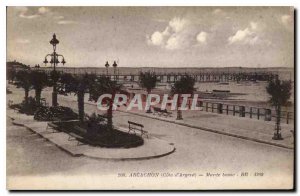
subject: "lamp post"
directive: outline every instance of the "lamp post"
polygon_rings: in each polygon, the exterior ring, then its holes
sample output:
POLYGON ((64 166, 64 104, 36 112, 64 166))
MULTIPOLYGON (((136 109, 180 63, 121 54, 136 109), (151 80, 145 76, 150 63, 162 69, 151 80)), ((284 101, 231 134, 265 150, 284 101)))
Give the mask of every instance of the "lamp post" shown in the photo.
MULTIPOLYGON (((117 70, 117 66, 118 66, 115 60, 113 64, 113 66, 112 64, 114 71, 114 80, 116 80, 117 76, 116 78, 117 70)), ((107 77, 108 75, 108 69, 110 65, 109 65, 108 61, 106 61, 105 65, 107 73, 107 77)))
POLYGON ((105 65, 106 69, 106 74, 108 77, 108 69, 110 65, 109 64, 107 60, 105 65))
MULTIPOLYGON (((53 46, 53 53, 49 54, 46 55, 45 58, 44 62, 43 62, 45 65, 46 66, 48 62, 47 58, 49 57, 51 58, 50 63, 52 67, 53 64, 53 73, 56 74, 56 66, 60 63, 61 63, 64 65, 66 62, 63 55, 59 54, 56 53, 56 45, 59 44, 59 40, 56 39, 56 35, 54 33, 53 36, 49 43, 53 46), (59 60, 59 58, 62 58, 61 62, 59 60)), ((57 106, 57 90, 56 77, 53 78, 55 78, 53 82, 52 102, 52 106, 57 106)))
POLYGON ((41 65, 37 64, 34 66, 35 70, 39 70, 40 66, 41 65))
POLYGON ((117 72, 116 74, 117 66, 117 64, 115 60, 113 64, 114 65, 112 65, 114 69, 114 79, 116 82, 117 78, 117 74, 116 76, 117 72))

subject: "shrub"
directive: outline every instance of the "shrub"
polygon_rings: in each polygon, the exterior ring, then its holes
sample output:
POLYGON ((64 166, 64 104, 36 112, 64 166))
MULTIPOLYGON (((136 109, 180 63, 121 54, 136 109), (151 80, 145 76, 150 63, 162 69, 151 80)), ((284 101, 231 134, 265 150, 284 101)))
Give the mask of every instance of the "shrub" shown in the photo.
POLYGON ((111 148, 129 148, 136 147, 140 146, 144 144, 144 142, 143 138, 137 135, 131 134, 114 129, 108 130, 109 129, 105 129, 92 137, 86 136, 86 142, 91 145, 104 147, 111 148))
POLYGON ((60 106, 52 107, 48 107, 42 106, 36 111, 34 115, 34 119, 40 121, 47 121, 62 120, 67 121, 65 120, 70 120, 77 119, 78 117, 78 115, 71 109, 67 107, 60 106))
POLYGON ((100 123, 104 121, 104 117, 101 115, 93 113, 91 116, 88 116, 88 121, 86 121, 93 124, 97 124, 100 123))
POLYGON ((111 148, 131 148, 139 146, 144 144, 144 141, 142 137, 138 135, 131 134, 114 129, 108 129, 108 126, 105 124, 101 124, 101 122, 97 124, 93 124, 93 127, 90 127, 88 121, 83 122, 75 121, 70 121, 68 122, 55 122, 58 126, 58 130, 69 133, 73 132, 83 137, 84 138, 82 142, 86 143, 93 146, 97 146, 111 148))
POLYGON ((88 117, 86 122, 87 126, 87 134, 92 137, 96 135, 99 131, 103 130, 104 127, 106 129, 105 125, 102 124, 100 124, 106 120, 101 115, 93 113, 92 115, 88 117))
POLYGON ((9 107, 12 109, 18 109, 20 113, 26 114, 29 115, 34 115, 35 111, 39 108, 39 106, 36 101, 33 97, 28 97, 28 102, 26 105, 25 99, 22 103, 18 104, 14 104, 9 107))

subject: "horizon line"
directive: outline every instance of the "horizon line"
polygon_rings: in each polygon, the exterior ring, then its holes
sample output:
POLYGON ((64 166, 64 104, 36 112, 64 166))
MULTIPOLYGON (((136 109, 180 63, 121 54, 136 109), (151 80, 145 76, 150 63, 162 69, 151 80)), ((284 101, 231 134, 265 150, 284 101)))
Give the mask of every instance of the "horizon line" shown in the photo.
MULTIPOLYGON (((117 68, 154 68, 163 69, 167 68, 174 69, 192 69, 211 68, 239 68, 243 69, 245 68, 249 68, 253 69, 253 68, 257 69, 264 68, 262 69, 269 68, 285 68, 289 69, 292 68, 292 69, 295 67, 286 67, 282 66, 276 67, 277 66, 267 67, 241 67, 237 66, 227 67, 133 67, 127 66, 123 67, 123 66, 117 68)), ((92 66, 84 67, 77 67, 73 66, 71 67, 63 66, 59 66, 55 68, 96 68, 107 69, 104 67, 90 67, 92 66)), ((46 67, 42 65, 42 67, 40 64, 40 68, 52 68, 48 66, 46 66, 46 67)), ((113 67, 108 67, 111 68, 113 69, 113 67)))

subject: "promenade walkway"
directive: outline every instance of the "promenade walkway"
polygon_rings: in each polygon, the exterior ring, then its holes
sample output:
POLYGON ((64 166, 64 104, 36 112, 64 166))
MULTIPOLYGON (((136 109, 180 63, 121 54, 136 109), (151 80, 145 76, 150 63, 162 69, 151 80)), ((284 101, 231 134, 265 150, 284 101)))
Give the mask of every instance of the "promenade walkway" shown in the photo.
POLYGON ((219 114, 202 111, 183 111, 183 120, 176 120, 177 115, 177 111, 172 111, 171 117, 160 116, 156 114, 151 113, 149 114, 144 111, 135 110, 127 111, 125 107, 119 107, 118 111, 129 113, 155 119, 177 124, 193 128, 197 128, 203 130, 226 135, 230 136, 262 143, 264 143, 281 147, 293 149, 294 147, 294 137, 293 133, 294 129, 293 124, 281 124, 282 131, 281 129, 283 140, 273 140, 274 129, 275 123, 267 121, 260 121, 255 119, 243 118, 235 116, 230 116, 219 114))
POLYGON ((33 120, 33 116, 29 116, 15 112, 9 108, 7 111, 7 116, 13 120, 13 124, 26 127, 33 132, 39 135, 60 148, 73 156, 85 156, 90 158, 99 159, 126 160, 131 160, 148 159, 162 157, 175 152, 175 146, 167 141, 151 136, 148 138, 144 138, 144 145, 134 148, 104 148, 92 146, 84 144, 78 144, 78 140, 69 140, 69 134, 62 132, 57 132, 50 128, 47 129, 47 122, 40 122, 33 120))

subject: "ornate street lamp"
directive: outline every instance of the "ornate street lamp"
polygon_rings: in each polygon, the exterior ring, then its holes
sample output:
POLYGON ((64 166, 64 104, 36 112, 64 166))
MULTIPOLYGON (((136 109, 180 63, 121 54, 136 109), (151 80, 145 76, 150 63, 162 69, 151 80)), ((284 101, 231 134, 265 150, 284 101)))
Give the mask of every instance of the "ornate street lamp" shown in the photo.
POLYGON ((63 65, 66 63, 65 59, 63 58, 61 62, 63 65))
MULTIPOLYGON (((59 54, 56 53, 56 45, 59 44, 59 40, 57 39, 55 34, 53 34, 53 36, 49 43, 53 46, 53 53, 49 54, 48 53, 45 57, 45 60, 43 62, 45 65, 46 66, 48 62, 48 59, 46 58, 50 57, 50 61, 51 67, 53 64, 53 71, 55 75, 56 73, 56 66, 60 63, 61 63, 64 65, 66 63, 65 59, 63 55, 59 54), (59 58, 62 58, 61 62, 59 60, 59 58)), ((58 81, 54 81, 53 85, 52 100, 52 106, 57 106, 57 87, 56 89, 57 84, 55 83, 58 81)))
POLYGON ((56 49, 56 45, 59 44, 59 40, 56 39, 56 35, 54 34, 53 33, 53 38, 51 39, 49 43, 52 45, 53 45, 54 52, 56 49))
POLYGON ((46 57, 45 60, 42 62, 46 65, 48 62, 47 58, 46 57))

